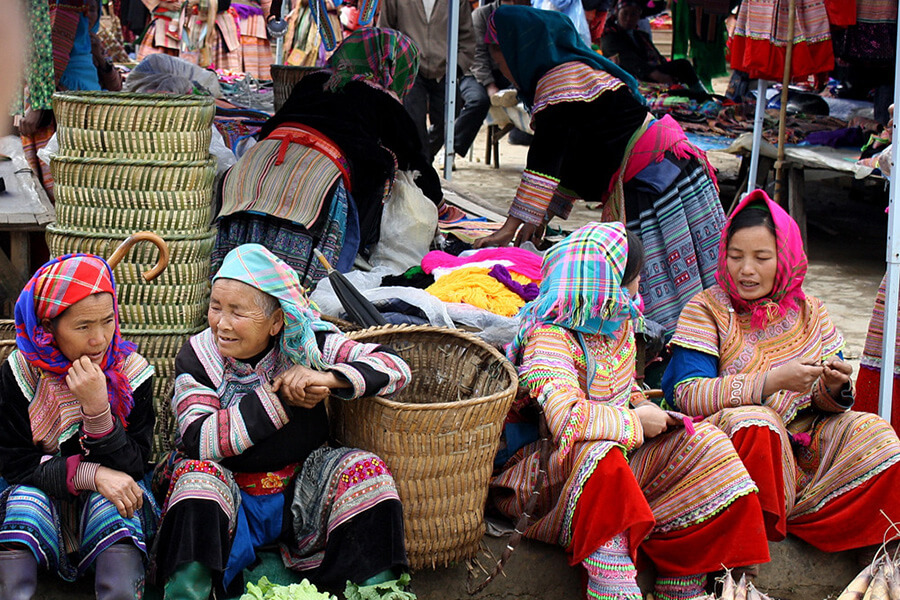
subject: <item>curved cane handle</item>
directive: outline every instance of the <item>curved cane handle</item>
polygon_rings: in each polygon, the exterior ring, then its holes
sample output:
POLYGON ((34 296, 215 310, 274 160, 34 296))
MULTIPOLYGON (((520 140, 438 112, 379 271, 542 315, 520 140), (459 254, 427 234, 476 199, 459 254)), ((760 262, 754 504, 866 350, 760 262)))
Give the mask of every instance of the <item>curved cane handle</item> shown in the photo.
POLYGON ((115 268, 118 263, 122 260, 130 248, 135 244, 141 241, 148 241, 156 245, 159 250, 159 256, 156 266, 141 274, 146 281, 151 281, 160 275, 169 264, 169 249, 166 243, 161 237, 154 233, 149 231, 140 231, 130 236, 121 243, 107 261, 111 268, 115 268))

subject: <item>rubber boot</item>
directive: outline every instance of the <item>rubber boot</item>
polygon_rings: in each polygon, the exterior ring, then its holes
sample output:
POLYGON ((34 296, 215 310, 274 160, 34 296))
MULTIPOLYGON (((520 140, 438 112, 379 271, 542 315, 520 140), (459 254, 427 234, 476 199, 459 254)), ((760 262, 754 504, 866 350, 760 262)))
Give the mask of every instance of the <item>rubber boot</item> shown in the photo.
POLYGON ((6 550, 0 551, 0 598, 7 600, 31 600, 35 593, 37 585, 37 571, 38 563, 31 551, 27 549, 20 550, 6 550))
POLYGON ((164 600, 208 600, 212 590, 212 578, 210 569, 197 561, 180 565, 165 584, 164 589, 164 600))
POLYGON ((132 600, 143 597, 145 578, 145 568, 141 551, 131 543, 119 543, 111 546, 98 555, 95 561, 95 592, 97 600, 132 600))

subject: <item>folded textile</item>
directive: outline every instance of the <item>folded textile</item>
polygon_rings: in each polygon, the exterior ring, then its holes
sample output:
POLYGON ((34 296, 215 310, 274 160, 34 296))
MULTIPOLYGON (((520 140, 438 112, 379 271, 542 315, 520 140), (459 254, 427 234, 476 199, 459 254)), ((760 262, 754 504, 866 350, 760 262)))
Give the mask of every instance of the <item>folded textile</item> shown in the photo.
MULTIPOLYGON (((490 275, 488 268, 480 267, 463 267, 437 280, 435 284, 425 290, 444 302, 461 302, 504 316, 514 316, 525 303, 521 296, 490 275)), ((514 274, 510 277, 522 284, 531 283, 525 276, 514 274)))
POLYGON ((541 256, 520 248, 511 247, 507 248, 487 248, 479 250, 465 257, 457 257, 441 251, 431 251, 423 259, 421 264, 424 271, 430 274, 437 268, 453 268, 486 261, 503 262, 507 267, 509 271, 525 276, 531 281, 538 282, 542 279, 541 270, 541 256))
POLYGON ((498 264, 490 268, 489 275, 495 278, 517 294, 527 302, 535 299, 539 293, 539 287, 536 283, 531 282, 523 286, 522 284, 514 280, 505 266, 498 264))

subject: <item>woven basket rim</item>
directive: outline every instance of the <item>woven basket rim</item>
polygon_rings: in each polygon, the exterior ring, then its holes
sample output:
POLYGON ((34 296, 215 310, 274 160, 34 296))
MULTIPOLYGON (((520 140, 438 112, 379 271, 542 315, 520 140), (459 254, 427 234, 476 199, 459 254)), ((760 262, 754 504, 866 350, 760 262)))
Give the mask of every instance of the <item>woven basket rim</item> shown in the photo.
POLYGON ((149 107, 205 107, 214 105, 214 99, 210 96, 200 96, 192 94, 182 95, 159 93, 114 92, 106 91, 87 91, 73 92, 56 92, 53 96, 53 100, 96 105, 132 105, 138 107, 144 106, 149 107))
POLYGON ((480 347, 496 358, 504 370, 508 372, 511 383, 507 388, 489 395, 448 402, 417 404, 397 401, 378 396, 368 397, 377 403, 389 408, 400 410, 420 411, 458 409, 493 402, 516 392, 518 385, 518 375, 512 363, 500 352, 473 334, 454 329, 424 325, 386 325, 343 333, 347 338, 354 340, 374 338, 401 333, 436 333, 453 337, 480 347))
MULTIPOLYGON (((76 237, 96 239, 117 240, 124 240, 137 230, 129 232, 122 231, 110 232, 104 232, 86 231, 75 228, 69 228, 60 226, 56 223, 47 224, 46 231, 52 234, 75 238, 76 237)), ((217 230, 213 228, 205 230, 201 233, 179 234, 171 234, 167 233, 161 237, 167 242, 175 241, 180 242, 197 242, 206 241, 217 236, 217 230)))
POLYGON ((50 160, 63 163, 111 166, 138 167, 168 167, 172 168, 215 167, 217 163, 217 158, 210 154, 207 159, 191 160, 155 160, 139 159, 111 158, 88 156, 90 157, 75 157, 56 154, 50 160))

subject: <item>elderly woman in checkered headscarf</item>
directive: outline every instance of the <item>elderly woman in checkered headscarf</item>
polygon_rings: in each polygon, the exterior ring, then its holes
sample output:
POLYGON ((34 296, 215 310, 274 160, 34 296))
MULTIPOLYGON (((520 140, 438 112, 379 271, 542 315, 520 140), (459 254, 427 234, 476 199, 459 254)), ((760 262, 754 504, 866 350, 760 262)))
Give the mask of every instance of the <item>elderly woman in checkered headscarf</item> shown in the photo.
POLYGON ((77 253, 51 260, 37 271, 24 288, 15 306, 17 347, 0 369, 0 462, 4 490, 0 496, 0 597, 13 600, 28 599, 35 593, 38 564, 71 582, 94 566, 96 597, 105 600, 133 598, 142 593, 149 538, 155 529, 160 511, 143 480, 147 469, 155 420, 152 402, 152 368, 120 334, 115 285, 111 269, 102 258, 77 253))
POLYGON ((166 598, 208 598, 213 585, 230 593, 241 589, 242 571, 255 561, 257 548, 279 543, 284 564, 314 582, 332 588, 346 584, 374 585, 397 579, 407 568, 401 507, 393 479, 382 459, 361 450, 327 447, 328 418, 323 400, 330 394, 347 399, 397 393, 410 379, 409 367, 387 347, 351 341, 315 315, 302 293, 297 273, 263 246, 249 243, 231 250, 213 279, 208 318, 210 328, 188 340, 176 359, 176 382, 173 405, 177 425, 176 448, 158 472, 159 490, 166 496, 157 547, 156 577, 165 583, 166 598))

